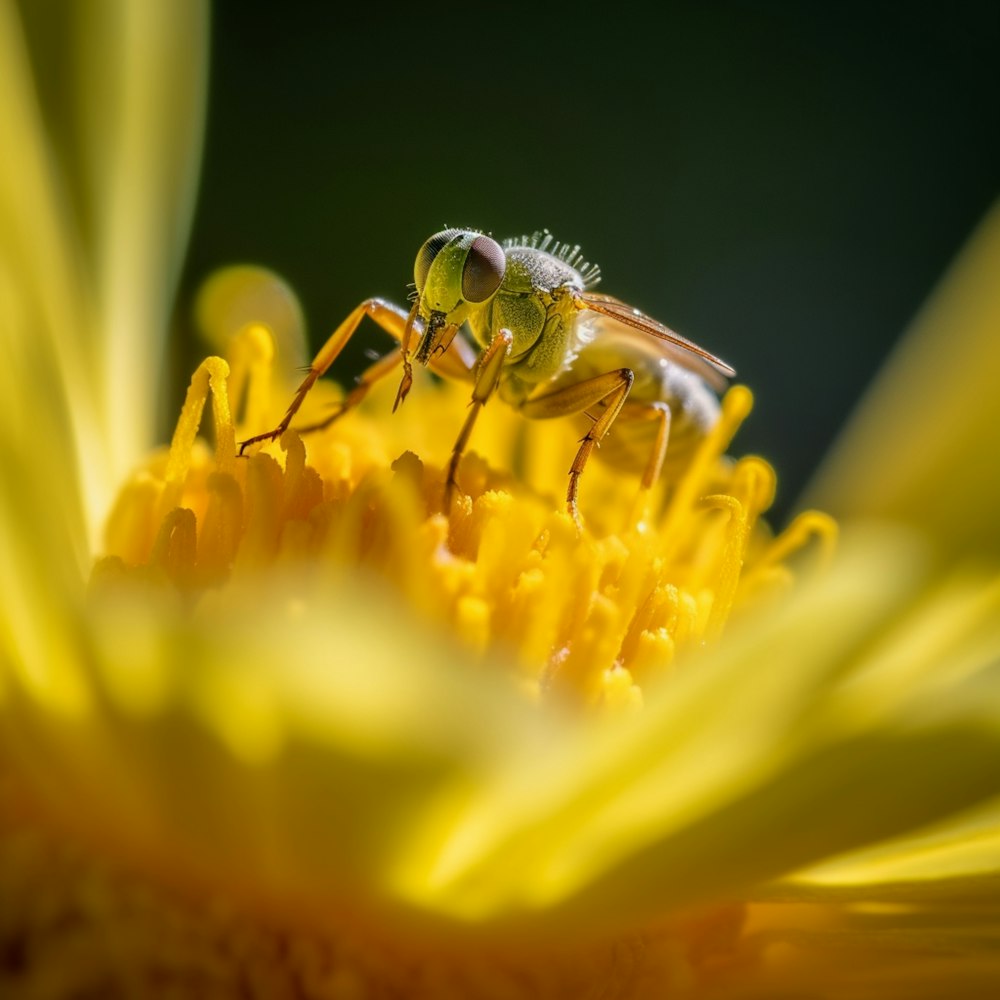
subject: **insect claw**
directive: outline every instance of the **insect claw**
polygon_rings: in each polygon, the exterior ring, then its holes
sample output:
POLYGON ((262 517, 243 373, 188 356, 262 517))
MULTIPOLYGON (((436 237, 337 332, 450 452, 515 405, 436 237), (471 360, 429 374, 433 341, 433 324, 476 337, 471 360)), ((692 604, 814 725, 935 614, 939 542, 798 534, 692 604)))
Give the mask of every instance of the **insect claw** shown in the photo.
POLYGON ((262 438, 256 437, 254 438, 247 439, 239 443, 239 448, 237 457, 244 458, 249 458, 249 456, 245 454, 246 449, 251 445, 256 443, 262 438))
POLYGON ((245 457, 245 451, 249 446, 260 442, 276 440, 282 436, 288 427, 287 422, 283 422, 284 423, 271 431, 251 437, 239 443, 238 457, 245 457))
POLYGON ((406 370, 400 383, 391 412, 395 413, 396 411, 403 402, 408 394, 412 386, 412 376, 409 370, 406 370))

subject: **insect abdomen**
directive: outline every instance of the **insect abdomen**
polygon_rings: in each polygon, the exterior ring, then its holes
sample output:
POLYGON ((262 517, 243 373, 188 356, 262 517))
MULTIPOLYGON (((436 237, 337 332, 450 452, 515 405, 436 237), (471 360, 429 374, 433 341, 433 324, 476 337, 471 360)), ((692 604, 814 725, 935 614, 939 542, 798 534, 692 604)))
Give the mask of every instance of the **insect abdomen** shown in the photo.
MULTIPOLYGON (((718 398, 701 379, 667 360, 652 339, 617 330, 612 331, 596 329, 593 341, 583 346, 571 367, 557 382, 569 384, 627 365, 634 373, 634 382, 622 411, 596 453, 600 460, 622 470, 637 473, 644 469, 655 445, 659 424, 658 408, 664 403, 670 410, 670 429, 664 469, 668 477, 685 466, 701 441, 718 420, 720 408, 718 398)), ((604 405, 598 404, 589 415, 576 418, 584 433, 604 405)))

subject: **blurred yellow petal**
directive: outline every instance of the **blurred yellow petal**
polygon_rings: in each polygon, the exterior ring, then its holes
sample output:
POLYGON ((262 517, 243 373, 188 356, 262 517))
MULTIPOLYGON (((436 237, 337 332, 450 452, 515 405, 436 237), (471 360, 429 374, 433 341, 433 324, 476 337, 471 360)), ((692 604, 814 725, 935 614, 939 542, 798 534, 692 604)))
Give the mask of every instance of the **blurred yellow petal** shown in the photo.
POLYGON ((1000 403, 996 375, 1000 351, 1000 205, 981 224, 914 323, 912 330, 894 353, 810 489, 808 500, 844 518, 873 517, 906 522, 931 537, 944 555, 967 554, 994 560, 1000 555, 1000 533, 995 524, 1000 485, 1000 403))
POLYGON ((385 895, 386 859, 403 849, 415 813, 446 788, 483 781, 508 757, 511 739, 526 755, 542 736, 541 721, 524 714, 521 698, 498 678, 441 671, 440 658, 450 652, 437 637, 408 621, 405 655, 383 622, 401 610, 376 589, 321 587, 304 594, 300 579, 278 576, 267 587, 232 591, 193 622, 170 596, 106 584, 89 604, 87 621, 93 670, 76 675, 89 692, 86 710, 63 728, 58 755, 37 754, 53 742, 49 706, 19 686, 16 727, 7 731, 7 750, 36 788, 54 791, 46 807, 79 833, 163 868, 181 856, 190 870, 226 883, 240 895, 340 907, 385 895), (358 624, 354 631, 344 630, 341 615, 358 624), (295 637, 296 654, 287 656, 290 635, 295 637))
MULTIPOLYGON (((29 8, 44 44, 29 54, 15 3, 0 3, 0 147, 13 152, 0 163, 0 265, 7 274, 21 320, 50 369, 41 380, 26 381, 20 369, 4 371, 12 392, 4 401, 19 423, 48 406, 73 412, 71 430, 49 438, 52 447, 71 449, 63 466, 74 493, 78 479, 92 546, 113 484, 154 440, 162 367, 164 333, 192 211, 203 115, 208 12, 203 2, 128 2, 29 8), (43 109, 41 81, 71 75, 75 109, 43 109)), ((11 344, 30 342, 12 334, 11 344)))
POLYGON ((116 0, 79 9, 68 20, 77 33, 76 122, 80 142, 88 257, 98 313, 100 375, 104 383, 104 420, 115 478, 124 474, 138 455, 154 441, 161 398, 166 328, 190 226, 201 150, 207 76, 208 9, 203 0, 116 0))
POLYGON ((776 885, 772 893, 789 898, 809 898, 824 890, 843 899, 892 902, 924 901, 936 898, 961 898, 994 897, 1000 881, 997 862, 1000 857, 1000 806, 993 802, 971 812, 907 837, 896 839, 833 859, 797 874, 791 879, 776 885))
MULTIPOLYGON (((107 504, 112 480, 102 429, 99 366, 87 343, 94 330, 93 302, 89 293, 69 202, 45 131, 17 9, 11 0, 3 0, 0 6, 0 147, 9 153, 0 158, 0 304, 3 308, 3 364, 0 368, 0 415, 9 462, 4 482, 22 482, 29 488, 35 478, 58 469, 69 494, 68 505, 81 502, 96 521, 107 504), (32 461, 30 428, 48 442, 52 466, 32 461)), ((85 573, 89 555, 80 512, 63 520, 81 535, 69 549, 79 559, 78 572, 85 573)))
POLYGON ((479 919, 498 906, 566 910, 563 921, 624 919, 664 905, 675 906, 738 891, 809 862, 919 826, 996 793, 1000 782, 995 763, 1000 735, 1000 678, 989 673, 1000 651, 1000 603, 994 597, 988 640, 977 645, 974 656, 955 641, 933 650, 937 664, 962 663, 962 690, 943 701, 940 689, 955 681, 943 669, 883 696, 883 678, 868 649, 888 616, 898 613, 900 574, 908 554, 869 539, 835 574, 788 604, 780 615, 747 624, 688 672, 674 675, 628 726, 585 735, 554 757, 548 770, 540 760, 505 786, 484 789, 469 818, 450 822, 447 848, 440 857, 416 856, 409 873, 415 885, 431 870, 450 906, 479 919), (817 652, 808 641, 832 620, 842 623, 817 652), (842 790, 850 784, 851 810, 842 808, 842 790), (509 873, 529 870, 523 881, 509 873))

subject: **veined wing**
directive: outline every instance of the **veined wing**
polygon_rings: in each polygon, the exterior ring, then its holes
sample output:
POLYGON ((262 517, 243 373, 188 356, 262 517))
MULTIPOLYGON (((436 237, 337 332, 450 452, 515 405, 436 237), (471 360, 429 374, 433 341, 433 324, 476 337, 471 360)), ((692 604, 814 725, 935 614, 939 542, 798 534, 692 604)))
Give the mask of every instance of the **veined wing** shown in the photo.
POLYGON ((640 331, 656 338, 663 343, 665 352, 671 361, 693 372, 717 389, 722 390, 726 384, 725 379, 735 376, 735 370, 721 359, 632 306, 609 295, 586 291, 579 291, 574 294, 579 309, 593 311, 624 325, 640 331))

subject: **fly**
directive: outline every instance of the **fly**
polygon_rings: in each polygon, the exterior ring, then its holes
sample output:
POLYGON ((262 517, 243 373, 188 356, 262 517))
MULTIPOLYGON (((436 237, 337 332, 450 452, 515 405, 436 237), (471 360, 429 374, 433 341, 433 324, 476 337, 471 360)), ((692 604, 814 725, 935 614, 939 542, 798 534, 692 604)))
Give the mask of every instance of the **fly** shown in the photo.
POLYGON ((351 312, 318 352, 278 426, 241 442, 240 455, 252 444, 278 438, 286 430, 315 382, 328 370, 367 314, 400 344, 368 367, 333 413, 320 422, 298 429, 304 433, 324 428, 359 404, 374 383, 403 367, 393 410, 403 402, 412 387, 414 362, 443 376, 472 383, 471 406, 452 450, 446 476, 445 509, 449 509, 460 463, 481 409, 495 393, 529 420, 579 415, 587 427, 569 471, 566 501, 569 513, 579 525, 578 484, 592 451, 604 442, 600 457, 622 468, 641 473, 643 488, 650 488, 667 466, 681 465, 719 417, 717 394, 736 372, 721 359, 628 304, 594 290, 600 270, 584 261, 578 247, 559 244, 546 232, 500 242, 475 230, 447 229, 432 236, 419 248, 414 267, 415 290, 409 311, 383 298, 368 298, 351 312), (605 440, 613 424, 617 434, 605 440))

